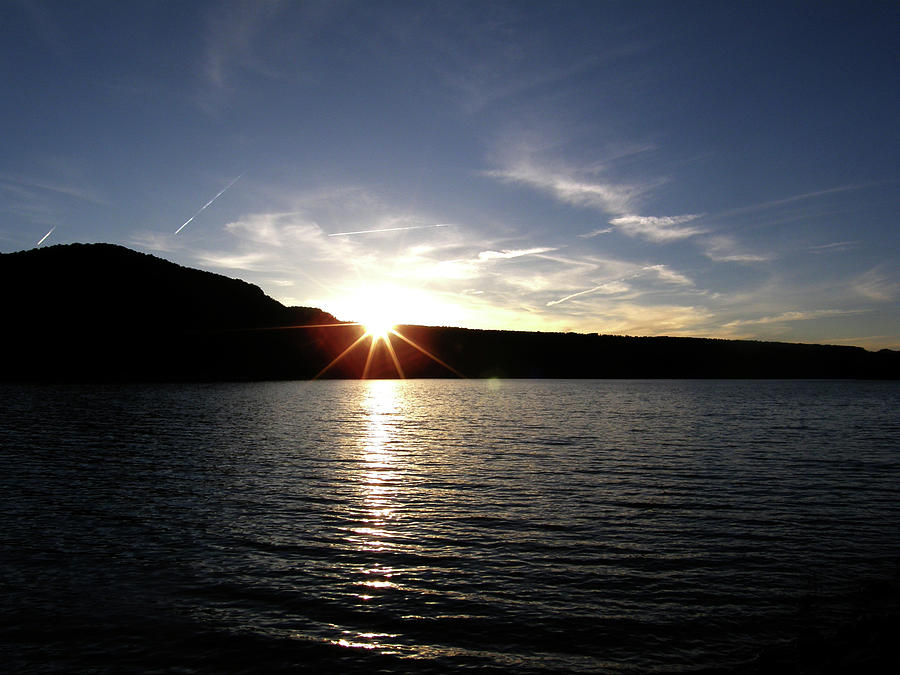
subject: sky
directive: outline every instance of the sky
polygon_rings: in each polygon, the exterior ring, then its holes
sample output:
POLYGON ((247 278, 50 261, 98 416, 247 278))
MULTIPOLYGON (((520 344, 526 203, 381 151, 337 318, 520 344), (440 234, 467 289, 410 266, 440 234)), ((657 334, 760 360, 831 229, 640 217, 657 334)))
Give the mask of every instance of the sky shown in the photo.
POLYGON ((7 0, 0 5, 0 252, 75 242, 110 242, 253 283, 284 304, 320 307, 347 321, 386 316, 392 322, 477 328, 762 339, 900 349, 900 42, 900 2, 643 2, 336 1, 324 2, 119 2, 7 0))

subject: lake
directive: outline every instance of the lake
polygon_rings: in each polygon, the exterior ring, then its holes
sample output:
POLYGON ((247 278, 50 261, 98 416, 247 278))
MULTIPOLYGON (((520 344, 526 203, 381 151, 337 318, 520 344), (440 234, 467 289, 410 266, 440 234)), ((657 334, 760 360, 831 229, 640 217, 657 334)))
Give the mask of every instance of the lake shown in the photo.
POLYGON ((10 671, 339 672, 670 672, 738 667, 811 633, 825 635, 856 619, 865 590, 896 573, 900 547, 900 383, 862 381, 380 380, 203 384, 103 385, 0 385, 0 581, 3 591, 0 656, 10 671))

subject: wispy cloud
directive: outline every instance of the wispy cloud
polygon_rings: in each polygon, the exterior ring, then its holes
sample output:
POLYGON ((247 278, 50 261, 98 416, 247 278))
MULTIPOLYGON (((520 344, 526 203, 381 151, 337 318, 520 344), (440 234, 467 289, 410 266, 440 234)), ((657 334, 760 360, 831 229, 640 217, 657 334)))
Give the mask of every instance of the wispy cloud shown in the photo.
POLYGON ((626 235, 640 237, 655 242, 667 242, 692 237, 698 234, 702 234, 704 230, 694 227, 682 227, 683 224, 693 221, 700 217, 698 214, 686 214, 684 215, 658 217, 648 216, 626 215, 611 219, 610 223, 618 228, 626 235))
POLYGON ((626 303, 619 307, 617 314, 613 314, 610 319, 616 320, 612 325, 612 332, 636 335, 669 335, 673 336, 686 335, 694 336, 704 334, 704 326, 708 325, 713 315, 708 309, 691 305, 643 305, 626 303))
MULTIPOLYGON (((608 221, 612 227, 600 227, 578 236, 582 238, 590 238, 617 230, 630 237, 635 237, 656 243, 665 243, 688 238, 705 233, 705 229, 686 224, 701 218, 703 214, 685 214, 669 216, 647 216, 638 214, 641 198, 665 181, 659 180, 640 183, 603 179, 610 171, 613 160, 600 161, 577 170, 558 162, 541 162, 536 159, 537 151, 526 149, 509 150, 507 156, 517 159, 504 161, 501 168, 482 172, 487 176, 506 183, 524 186, 548 194, 558 201, 571 206, 592 209, 614 217, 608 221)), ((623 156, 641 152, 645 148, 635 148, 623 156)))
MULTIPOLYGON (((24 174, 0 174, 0 211, 11 215, 23 225, 32 224, 45 228, 66 225, 75 220, 75 215, 87 211, 95 211, 97 206, 107 206, 108 202, 95 190, 88 187, 77 164, 64 158, 42 158, 41 168, 46 177, 39 178, 24 174)), ((39 234, 23 232, 21 236, 15 237, 22 244, 35 241, 39 234)))
POLYGON ((591 238, 599 235, 606 234, 613 232, 615 228, 609 227, 602 227, 586 233, 581 234, 577 235, 582 238, 591 238))
POLYGON ((629 271, 617 278, 605 280, 591 287, 546 302, 546 306, 555 306, 586 295, 620 295, 626 293, 632 293, 632 300, 641 294, 640 287, 646 289, 660 286, 654 281, 671 286, 693 286, 694 282, 685 275, 673 270, 669 266, 662 264, 640 266, 629 264, 625 264, 629 271))
POLYGON ((0 183, 0 210, 36 224, 45 225, 57 225, 60 221, 59 210, 53 207, 48 201, 32 191, 15 185, 0 183))
POLYGON ((170 233, 163 233, 151 231, 146 231, 133 234, 128 240, 130 244, 142 248, 161 253, 171 253, 184 247, 184 243, 170 233))
MULTIPOLYGON (((222 226, 222 233, 208 239, 218 245, 214 248, 197 248, 208 238, 183 240, 191 257, 201 266, 243 271, 247 280, 258 284, 277 298, 285 301, 286 282, 295 283, 296 289, 304 289, 308 296, 301 299, 304 305, 324 299, 328 307, 339 305, 343 294, 356 292, 351 288, 383 282, 404 273, 410 275, 417 270, 428 270, 432 275, 421 277, 431 286, 443 271, 435 258, 447 245, 462 237, 457 228, 418 228, 411 224, 438 220, 428 214, 392 211, 379 200, 363 191, 347 188, 324 188, 295 194, 273 194, 269 201, 281 202, 294 208, 289 210, 252 213, 244 215, 222 226), (336 229, 335 222, 353 227, 352 231, 362 230, 359 224, 376 225, 367 229, 385 230, 382 234, 365 237, 329 237, 327 229, 336 229), (404 256, 413 261, 405 265, 404 256), (405 231, 405 227, 414 227, 414 231, 405 231)), ((159 241, 146 241, 156 247, 173 245, 174 235, 159 241)), ((480 242, 472 241, 467 249, 476 257, 480 242)), ((297 301, 297 290, 291 293, 291 302, 297 301)))
POLYGON ((355 231, 331 233, 327 235, 329 237, 379 233, 423 229, 443 227, 449 227, 451 224, 439 223, 438 224, 418 225, 369 229, 355 231))
POLYGON ((594 208, 605 212, 618 214, 627 213, 632 202, 646 187, 605 181, 589 180, 564 171, 545 168, 523 159, 505 168, 483 172, 485 175, 507 183, 522 185, 548 193, 558 201, 575 206, 594 208))
POLYGON ((837 309, 821 309, 817 310, 793 311, 783 312, 779 314, 749 319, 739 319, 723 324, 723 328, 730 328, 755 325, 761 325, 800 321, 805 321, 834 316, 839 316, 857 314, 867 311, 862 309, 843 310, 837 309))
POLYGON ((581 309, 577 312, 570 314, 573 324, 579 326, 583 331, 593 327, 593 331, 610 334, 692 336, 707 334, 709 325, 714 316, 712 312, 705 308, 692 305, 668 304, 644 304, 613 297, 599 297, 597 304, 581 309))
POLYGON ((772 255, 766 254, 746 252, 741 249, 735 238, 729 235, 717 235, 703 238, 702 242, 705 256, 716 262, 739 262, 743 263, 764 262, 772 259, 772 255))
MULTIPOLYGON (((239 91, 244 81, 265 80, 282 82, 291 87, 315 84, 320 77, 319 64, 322 58, 305 58, 304 54, 331 26, 338 25, 351 8, 344 2, 314 2, 290 3, 277 0, 224 0, 209 6, 203 33, 204 49, 199 71, 205 85, 201 92, 200 106, 211 112, 239 91)), ((365 38, 353 45, 354 49, 367 49, 365 38)), ((368 41, 378 43, 373 36, 368 41)))
POLYGON ((264 253, 255 253, 235 254, 218 252, 204 252, 198 254, 196 257, 201 264, 217 268, 248 271, 265 271, 269 269, 269 265, 272 257, 264 253))
POLYGON ((537 247, 537 248, 497 251, 489 250, 480 252, 477 257, 478 261, 483 262, 492 260, 516 258, 531 255, 555 251, 555 248, 537 247))
POLYGON ((437 76, 452 92, 454 101, 467 113, 475 113, 502 103, 527 98, 532 105, 538 104, 548 96, 570 91, 572 84, 596 71, 634 55, 646 47, 636 41, 613 45, 605 41, 598 41, 590 51, 573 57, 563 51, 550 48, 547 33, 523 22, 523 6, 518 3, 491 3, 488 11, 444 12, 440 20, 442 30, 432 31, 421 13, 399 17, 393 16, 389 33, 404 44, 414 41, 419 43, 423 52, 433 52, 436 57, 432 66, 437 76), (535 58, 535 54, 543 54, 543 58, 535 58))
POLYGON ((99 205, 108 205, 107 201, 91 189, 78 185, 61 183, 24 176, 14 176, 7 174, 0 174, 0 184, 4 183, 21 188, 44 191, 99 205))
POLYGON ((851 191, 854 191, 885 184, 885 180, 871 183, 845 185, 793 195, 787 197, 730 209, 716 214, 720 217, 751 213, 779 207, 789 204, 851 191))
POLYGON ((884 267, 880 266, 868 271, 852 280, 851 287, 855 292, 869 300, 880 302, 889 302, 894 300, 900 292, 900 284, 895 277, 889 276, 884 267))
POLYGON ((664 264, 657 264, 655 265, 645 266, 642 270, 655 274, 658 278, 664 282, 677 285, 684 285, 689 286, 695 284, 692 280, 683 274, 671 269, 670 267, 664 264))
POLYGON ((613 169, 618 163, 647 151, 647 145, 621 145, 610 149, 602 156, 591 162, 573 163, 559 154, 568 141, 545 130, 536 134, 519 133, 509 136, 498 142, 490 156, 495 168, 480 172, 481 174, 504 183, 526 187, 551 196, 557 201, 567 205, 598 210, 606 214, 626 215, 632 211, 636 201, 640 196, 657 185, 659 181, 636 183, 615 179, 613 169))
POLYGON ((265 73, 268 69, 256 54, 255 42, 267 23, 278 10, 278 2, 256 2, 249 0, 239 0, 219 4, 209 13, 205 39, 205 53, 204 72, 208 81, 215 87, 220 89, 228 86, 234 69, 250 69, 259 73, 265 73))
POLYGON ((496 249, 478 250, 477 243, 455 238, 441 246, 413 246, 392 257, 392 274, 399 278, 417 279, 430 282, 483 279, 492 275, 506 285, 519 285, 533 289, 541 287, 545 279, 537 267, 541 261, 536 259, 557 249, 550 247, 534 247, 526 249, 496 249))
POLYGON ((338 260, 342 253, 352 249, 351 241, 344 239, 329 239, 320 225, 308 219, 304 212, 287 212, 285 213, 263 213, 251 214, 226 224, 224 230, 235 237, 241 245, 262 246, 273 249, 283 249, 285 253, 302 251, 320 261, 338 260))
POLYGON ((809 247, 808 251, 815 254, 821 254, 842 252, 856 248, 862 243, 858 240, 854 240, 850 241, 842 241, 809 247))

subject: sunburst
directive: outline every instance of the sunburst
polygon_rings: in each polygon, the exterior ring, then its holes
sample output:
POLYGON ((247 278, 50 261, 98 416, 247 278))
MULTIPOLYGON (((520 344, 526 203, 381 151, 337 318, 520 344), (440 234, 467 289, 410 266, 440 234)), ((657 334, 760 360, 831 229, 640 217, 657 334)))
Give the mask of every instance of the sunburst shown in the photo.
MULTIPOLYGON (((368 352, 360 379, 368 379, 373 359, 377 349, 382 345, 388 352, 398 376, 402 379, 406 378, 402 365, 392 343, 392 336, 406 343, 440 365, 461 378, 465 377, 462 373, 417 343, 401 333, 396 326, 377 321, 370 321, 363 324, 350 324, 363 326, 364 332, 352 343, 322 369, 312 380, 318 379, 345 357, 356 349, 363 347, 368 340, 368 352)), ((333 324, 337 326, 349 324, 333 324)))
POLYGON ((386 319, 376 318, 367 321, 362 324, 366 332, 365 335, 372 338, 373 342, 382 341, 387 341, 389 336, 396 326, 386 319))
MULTIPOLYGON (((336 356, 311 379, 315 380, 319 379, 345 358, 356 350, 368 348, 365 363, 359 375, 360 379, 369 379, 378 350, 385 349, 389 357, 397 377, 407 379, 400 357, 395 349, 396 340, 403 342, 458 377, 466 378, 461 372, 409 337, 403 334, 393 320, 392 310, 395 306, 396 294, 378 293, 370 292, 354 303, 357 309, 356 313, 363 321, 320 324, 307 324, 257 329, 255 330, 340 329, 357 326, 363 328, 354 341, 336 356)), ((379 372, 384 373, 384 361, 376 368, 379 372)))

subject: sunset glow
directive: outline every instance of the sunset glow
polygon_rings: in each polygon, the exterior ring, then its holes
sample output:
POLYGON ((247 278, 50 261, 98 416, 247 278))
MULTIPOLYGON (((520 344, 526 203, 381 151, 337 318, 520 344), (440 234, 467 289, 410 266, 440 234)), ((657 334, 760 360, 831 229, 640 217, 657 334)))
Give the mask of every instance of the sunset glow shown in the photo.
POLYGON ((320 308, 343 321, 364 323, 383 344, 387 324, 613 334, 712 337, 900 348, 900 211, 895 34, 900 4, 880 2, 878 12, 841 2, 820 13, 799 2, 756 3, 589 2, 549 3, 207 2, 147 3, 139 19, 130 3, 89 4, 18 2, 4 16, 7 60, 17 64, 4 90, 15 94, 0 114, 8 130, 0 171, 0 241, 5 252, 77 242, 110 242, 251 283, 282 304, 320 308))

